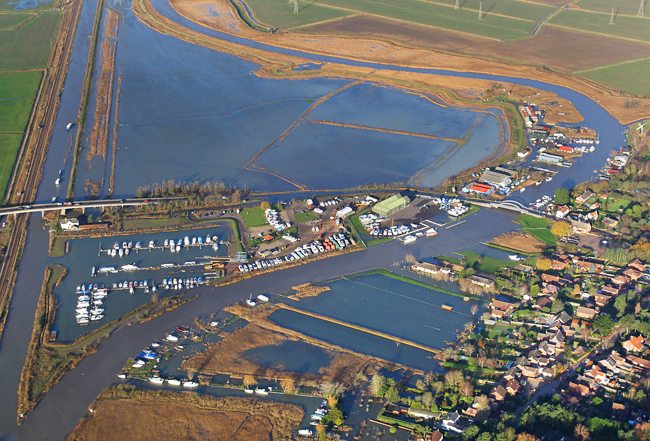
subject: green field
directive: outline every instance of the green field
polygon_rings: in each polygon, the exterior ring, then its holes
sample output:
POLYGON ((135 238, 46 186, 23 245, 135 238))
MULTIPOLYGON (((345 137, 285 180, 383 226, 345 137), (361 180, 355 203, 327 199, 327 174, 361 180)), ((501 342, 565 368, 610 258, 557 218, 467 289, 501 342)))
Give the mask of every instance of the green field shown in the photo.
POLYGON ((598 13, 576 10, 565 10, 549 20, 549 24, 561 26, 571 29, 587 31, 603 35, 626 38, 646 42, 650 41, 650 19, 637 17, 623 16, 616 17, 615 24, 610 25, 610 13, 598 13))
POLYGON ((318 218, 318 216, 311 212, 306 212, 308 211, 301 213, 294 213, 294 219, 296 223, 305 223, 317 218, 318 218))
POLYGON ((260 207, 256 207, 252 208, 246 208, 242 209, 241 213, 242 219, 244 223, 245 229, 249 229, 253 227, 258 227, 266 225, 266 221, 263 212, 260 207))
POLYGON ((45 67, 60 16, 59 12, 48 12, 40 15, 14 30, 8 30, 0 31, 0 71, 13 71, 17 70, 41 68, 45 67))
POLYGON ((479 0, 467 0, 460 10, 455 10, 452 2, 439 3, 416 0, 403 0, 396 2, 389 0, 321 0, 317 2, 309 0, 299 2, 300 12, 293 15, 293 4, 272 0, 252 0, 247 2, 257 20, 263 23, 285 29, 312 24, 359 13, 372 15, 477 35, 497 39, 507 39, 523 37, 533 29, 536 22, 555 8, 516 0, 507 0, 483 5, 484 20, 478 20, 479 0))
POLYGON ((42 75, 41 71, 30 72, 12 73, 0 74, 0 132, 13 132, 22 134, 25 130, 34 101, 36 94, 38 90, 42 75))
POLYGON ((26 20, 35 14, 23 14, 15 13, 17 14, 10 13, 12 14, 0 14, 0 30, 1 30, 13 27, 26 20))
POLYGON ((647 59, 634 62, 622 64, 581 73, 576 75, 592 80, 616 90, 624 91, 641 96, 650 95, 650 77, 647 72, 650 72, 650 60, 647 59))
MULTIPOLYGON (((640 2, 637 0, 617 0, 614 2, 611 0, 580 0, 577 4, 581 9, 608 13, 611 14, 612 7, 615 7, 615 12, 621 15, 636 15, 638 11, 640 2)), ((648 7, 646 3, 646 8, 648 7)))
POLYGON ((6 190, 20 146, 23 136, 22 134, 0 134, 0 195, 0 199, 4 199, 4 194, 6 190))
POLYGON ((549 245, 555 245, 556 241, 555 237, 551 232, 549 227, 551 223, 547 220, 528 215, 524 215, 517 218, 514 222, 520 223, 522 226, 524 231, 532 235, 539 240, 549 245))
POLYGON ((487 273, 494 274, 503 267, 507 267, 512 268, 519 264, 518 262, 507 260, 502 260, 484 256, 471 251, 463 251, 459 253, 467 257, 466 265, 473 268, 487 273))

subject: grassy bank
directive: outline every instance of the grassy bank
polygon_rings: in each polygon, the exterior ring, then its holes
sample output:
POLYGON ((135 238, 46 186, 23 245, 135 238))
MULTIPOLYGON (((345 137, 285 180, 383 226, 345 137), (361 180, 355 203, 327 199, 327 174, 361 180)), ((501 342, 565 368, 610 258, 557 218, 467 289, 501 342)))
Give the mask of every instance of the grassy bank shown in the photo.
POLYGON ((516 218, 514 222, 521 224, 525 232, 530 234, 540 241, 552 246, 556 246, 556 238, 551 232, 550 227, 550 223, 548 220, 528 215, 523 215, 516 218))
POLYGON ((198 394, 194 392, 178 392, 143 390, 131 385, 111 386, 103 392, 91 406, 94 417, 82 419, 68 439, 76 439, 112 441, 127 441, 139 439, 150 439, 153 433, 164 433, 164 439, 191 439, 193 434, 201 433, 200 439, 292 440, 292 433, 297 430, 304 415, 302 407, 292 404, 246 397, 218 397, 198 394))

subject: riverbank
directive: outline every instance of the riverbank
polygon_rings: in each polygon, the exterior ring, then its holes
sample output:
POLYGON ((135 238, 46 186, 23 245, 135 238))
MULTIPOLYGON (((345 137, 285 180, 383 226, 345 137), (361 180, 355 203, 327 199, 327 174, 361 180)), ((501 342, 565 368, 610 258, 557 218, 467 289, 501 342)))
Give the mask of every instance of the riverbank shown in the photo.
POLYGON ((154 391, 140 389, 127 385, 108 387, 89 408, 93 410, 86 418, 82 419, 71 434, 66 438, 68 441, 85 440, 117 441, 147 439, 154 433, 164 433, 164 439, 184 441, 200 433, 202 439, 228 439, 233 441, 266 440, 290 440, 303 418, 304 412, 301 407, 292 404, 266 401, 253 398, 231 397, 216 397, 187 392, 154 391))

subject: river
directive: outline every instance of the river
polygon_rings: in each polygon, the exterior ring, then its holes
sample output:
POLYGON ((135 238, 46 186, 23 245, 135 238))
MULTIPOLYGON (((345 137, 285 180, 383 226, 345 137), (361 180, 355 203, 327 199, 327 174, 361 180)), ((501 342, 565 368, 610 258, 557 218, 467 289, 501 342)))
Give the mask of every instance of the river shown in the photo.
MULTIPOLYGON (((241 283, 217 289, 203 287, 195 291, 202 294, 197 300, 148 323, 122 327, 105 342, 99 352, 88 357, 47 394, 22 426, 16 427, 16 391, 31 332, 35 309, 45 267, 52 262, 47 256, 48 233, 42 227, 40 216, 32 217, 0 350, 0 370, 4 373, 0 385, 0 437, 8 439, 61 439, 72 429, 94 399, 115 377, 125 360, 178 324, 187 323, 206 311, 216 311, 253 293, 281 292, 300 283, 327 280, 343 275, 379 267, 387 268, 410 252, 419 260, 470 248, 499 234, 518 228, 512 221, 515 215, 482 209, 464 224, 451 230, 442 230, 436 238, 421 240, 408 247, 396 242, 373 246, 364 252, 345 255, 254 278, 241 283)), ((131 18, 127 32, 122 31, 120 45, 137 45, 136 39, 142 37, 155 48, 140 61, 141 52, 132 52, 133 81, 124 84, 122 93, 133 92, 147 112, 156 112, 160 106, 171 105, 152 95, 166 87, 147 77, 151 67, 139 78, 136 71, 149 63, 156 68, 156 59, 169 49, 189 52, 191 57, 180 59, 157 80, 190 85, 172 87, 175 94, 171 97, 185 100, 180 108, 187 109, 198 96, 186 93, 194 87, 200 94, 210 86, 220 87, 205 80, 191 82, 194 71, 220 70, 227 77, 252 78, 253 64, 161 35, 131 18), (201 53, 214 61, 205 65, 201 63, 201 53)), ((60 193, 69 178, 71 135, 64 127, 68 122, 76 120, 89 43, 96 3, 86 2, 83 7, 73 53, 63 95, 36 202, 48 202, 60 193), (59 190, 53 185, 59 170, 63 170, 64 185, 59 190)), ((600 130, 600 144, 594 154, 585 155, 572 169, 562 170, 553 181, 516 196, 522 202, 533 200, 543 193, 550 194, 559 186, 570 187, 593 176, 591 171, 602 166, 611 149, 621 145, 623 127, 594 101, 574 91, 530 80, 466 73, 389 66, 394 70, 425 72, 517 83, 552 91, 572 101, 585 118, 584 125, 600 130)), ((251 81, 234 90, 223 87, 205 99, 228 99, 238 103, 243 100, 253 104, 252 112, 263 102, 274 107, 275 118, 268 125, 262 120, 249 132, 265 131, 264 140, 277 134, 277 126, 285 127, 310 105, 308 101, 347 84, 347 80, 317 80, 285 82, 273 80, 251 81)), ((188 27, 228 40, 273 51, 302 55, 313 60, 381 68, 388 66, 313 55, 265 46, 203 28, 180 17, 166 3, 154 2, 161 12, 188 27)), ((118 167, 116 173, 134 177, 131 186, 156 182, 167 178, 159 167, 138 160, 130 145, 124 145, 124 162, 134 164, 132 168, 118 167)), ((233 176, 231 158, 219 158, 213 176, 226 181, 248 184, 233 176)), ((196 170, 186 170, 183 157, 166 158, 168 168, 183 170, 180 177, 186 180, 201 178, 196 170)), ((261 188, 268 184, 278 185, 276 180, 261 173, 249 173, 249 177, 261 188)), ((240 141, 232 132, 227 116, 217 114, 218 127, 229 133, 231 143, 240 141)), ((123 131, 133 130, 135 138, 147 124, 131 125, 123 131)), ((184 134, 162 132, 158 140, 171 136, 188 136, 184 134)), ((120 117, 127 121, 132 108, 126 106, 120 117)), ((198 132, 197 136, 208 142, 213 134, 198 132)), ((126 47, 119 57, 125 62, 129 53, 126 47)), ((126 17, 130 15, 127 4, 121 8, 126 17)), ((156 149, 154 138, 145 148, 156 149)), ((256 152, 258 145, 245 154, 256 152)))

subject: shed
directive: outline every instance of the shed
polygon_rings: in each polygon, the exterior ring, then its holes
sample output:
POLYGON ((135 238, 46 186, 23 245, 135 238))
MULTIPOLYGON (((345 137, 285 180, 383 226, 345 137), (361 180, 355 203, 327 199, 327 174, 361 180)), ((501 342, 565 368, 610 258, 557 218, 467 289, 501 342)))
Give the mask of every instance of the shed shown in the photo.
POLYGON ((385 217, 389 216, 406 207, 410 202, 410 197, 403 195, 397 194, 390 197, 385 200, 378 203, 373 207, 372 211, 381 216, 385 217))

